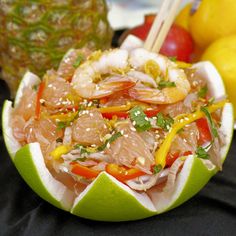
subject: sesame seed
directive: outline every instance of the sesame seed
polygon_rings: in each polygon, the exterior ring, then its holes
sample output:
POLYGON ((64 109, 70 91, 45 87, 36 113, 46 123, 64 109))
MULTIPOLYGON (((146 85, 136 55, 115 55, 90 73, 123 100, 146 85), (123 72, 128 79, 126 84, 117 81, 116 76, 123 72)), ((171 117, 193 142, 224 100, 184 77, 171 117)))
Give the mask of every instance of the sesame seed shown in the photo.
POLYGON ((131 127, 130 130, 136 132, 136 129, 133 127, 131 127))
POLYGON ((91 129, 90 128, 86 128, 86 131, 90 131, 91 129))
POLYGON ((54 85, 51 84, 49 84, 48 87, 50 88, 54 85))
POLYGON ((41 99, 39 100, 41 104, 45 102, 45 100, 43 99, 41 99))
POLYGON ((124 137, 127 138, 129 137, 128 134, 125 134, 124 137))

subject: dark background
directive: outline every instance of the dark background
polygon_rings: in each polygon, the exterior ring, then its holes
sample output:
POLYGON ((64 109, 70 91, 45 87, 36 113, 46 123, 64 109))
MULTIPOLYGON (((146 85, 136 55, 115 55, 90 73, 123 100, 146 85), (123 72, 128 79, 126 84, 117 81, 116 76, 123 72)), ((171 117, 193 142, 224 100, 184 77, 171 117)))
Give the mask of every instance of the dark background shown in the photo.
MULTIPOLYGON (((179 207, 169 212, 143 220, 128 222, 112 223, 91 221, 80 218, 58 209, 43 200, 34 193, 26 184, 18 173, 11 161, 4 144, 1 131, 0 129, 0 235, 25 235, 29 236, 44 235, 53 235, 57 236, 64 235, 142 235, 225 235, 236 235, 236 137, 234 137, 230 151, 223 167, 223 171, 214 176, 206 186, 194 197, 179 207)), ((9 92, 5 83, 0 79, 0 113, 2 106, 3 100, 9 97, 9 92)))

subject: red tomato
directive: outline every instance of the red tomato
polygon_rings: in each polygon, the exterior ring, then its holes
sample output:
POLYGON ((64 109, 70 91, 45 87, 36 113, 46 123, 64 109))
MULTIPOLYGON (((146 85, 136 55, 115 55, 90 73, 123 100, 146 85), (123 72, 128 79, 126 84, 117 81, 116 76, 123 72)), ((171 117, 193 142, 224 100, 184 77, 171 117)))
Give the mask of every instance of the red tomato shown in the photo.
POLYGON ((199 132, 199 141, 198 139, 199 145, 202 145, 206 143, 211 141, 212 139, 212 138, 209 126, 206 118, 201 118, 196 121, 196 124, 198 128, 199 132))
POLYGON ((127 180, 133 179, 140 176, 144 175, 145 173, 140 170, 133 168, 129 168, 122 166, 120 166, 116 164, 107 164, 106 167, 106 172, 113 176, 114 177, 118 180, 122 182, 129 181, 127 180))
MULTIPOLYGON (((160 51, 163 54, 170 57, 176 57, 177 60, 188 62, 190 61, 191 54, 193 53, 194 46, 192 38, 189 32, 188 32, 183 28, 174 24, 173 24, 168 34, 160 51)), ((144 24, 130 30, 129 33, 134 35, 138 37, 143 40, 145 40, 152 25, 155 15, 148 15, 150 16, 146 16, 144 24)))

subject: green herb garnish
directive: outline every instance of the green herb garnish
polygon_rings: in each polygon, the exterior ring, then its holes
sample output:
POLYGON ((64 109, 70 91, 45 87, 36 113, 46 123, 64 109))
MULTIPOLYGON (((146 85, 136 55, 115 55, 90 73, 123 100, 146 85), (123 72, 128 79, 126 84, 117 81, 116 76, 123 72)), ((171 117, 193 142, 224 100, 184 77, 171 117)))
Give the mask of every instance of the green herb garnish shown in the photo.
POLYGON ((218 132, 214 122, 213 121, 210 113, 207 108, 208 107, 201 107, 201 111, 205 114, 209 122, 211 131, 214 137, 218 137, 218 132))
POLYGON ((153 168, 153 173, 155 174, 159 173, 162 169, 162 167, 159 163, 159 165, 155 165, 153 168))
POLYGON ((169 130, 174 122, 173 118, 172 118, 169 116, 164 116, 161 112, 157 114, 157 123, 156 121, 157 126, 158 126, 166 131, 170 131, 169 130))
POLYGON ((68 122, 64 122, 61 121, 57 122, 57 128, 55 129, 60 130, 61 130, 65 128, 69 125, 68 122))
POLYGON ((209 159, 210 156, 209 155, 206 150, 202 147, 198 147, 196 151, 196 154, 198 158, 205 159, 209 159))
POLYGON ((175 56, 171 56, 169 57, 168 57, 171 61, 176 62, 177 61, 177 57, 175 56))
POLYGON ((116 132, 118 133, 113 134, 110 138, 105 141, 105 143, 97 148, 98 151, 102 151, 106 148, 108 144, 110 144, 120 137, 122 136, 121 132, 116 132))
POLYGON ((32 88, 34 91, 38 91, 39 84, 36 84, 32 86, 32 88))
POLYGON ((80 56, 79 54, 76 60, 73 65, 74 68, 77 68, 81 63, 84 59, 84 57, 81 53, 80 56))
POLYGON ((205 98, 208 91, 208 87, 206 86, 204 87, 202 87, 198 92, 198 97, 203 98, 205 98))
POLYGON ((129 113, 130 113, 130 118, 132 121, 134 125, 138 132, 142 132, 148 130, 152 127, 150 121, 146 115, 141 107, 137 106, 137 107, 132 108, 129 113))
POLYGON ((168 81, 162 80, 158 83, 158 89, 161 89, 159 90, 169 87, 176 87, 176 86, 175 82, 168 81))
POLYGON ((80 144, 76 144, 74 147, 74 149, 79 149, 80 151, 81 156, 83 156, 92 153, 88 151, 87 148, 80 144))
POLYGON ((76 158, 75 161, 79 161, 83 162, 87 160, 87 158, 86 157, 82 157, 80 158, 76 158))

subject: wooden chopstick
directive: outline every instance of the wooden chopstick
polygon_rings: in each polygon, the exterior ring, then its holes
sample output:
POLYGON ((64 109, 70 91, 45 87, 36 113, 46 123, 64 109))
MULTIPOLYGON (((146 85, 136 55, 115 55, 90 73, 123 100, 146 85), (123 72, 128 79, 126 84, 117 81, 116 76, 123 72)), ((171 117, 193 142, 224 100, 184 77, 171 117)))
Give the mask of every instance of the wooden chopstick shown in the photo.
POLYGON ((158 53, 165 39, 174 20, 177 11, 180 4, 182 0, 163 0, 160 10, 157 16, 156 17, 151 29, 149 32, 148 36, 144 44, 144 48, 150 51, 153 51, 158 53))
POLYGON ((162 4, 161 5, 160 9, 157 15, 156 16, 151 28, 147 37, 144 44, 144 48, 150 51, 151 51, 152 47, 154 46, 155 40, 156 39, 159 32, 161 28, 162 22, 163 22, 166 15, 166 13, 170 4, 170 2, 173 0, 163 0, 162 4))

